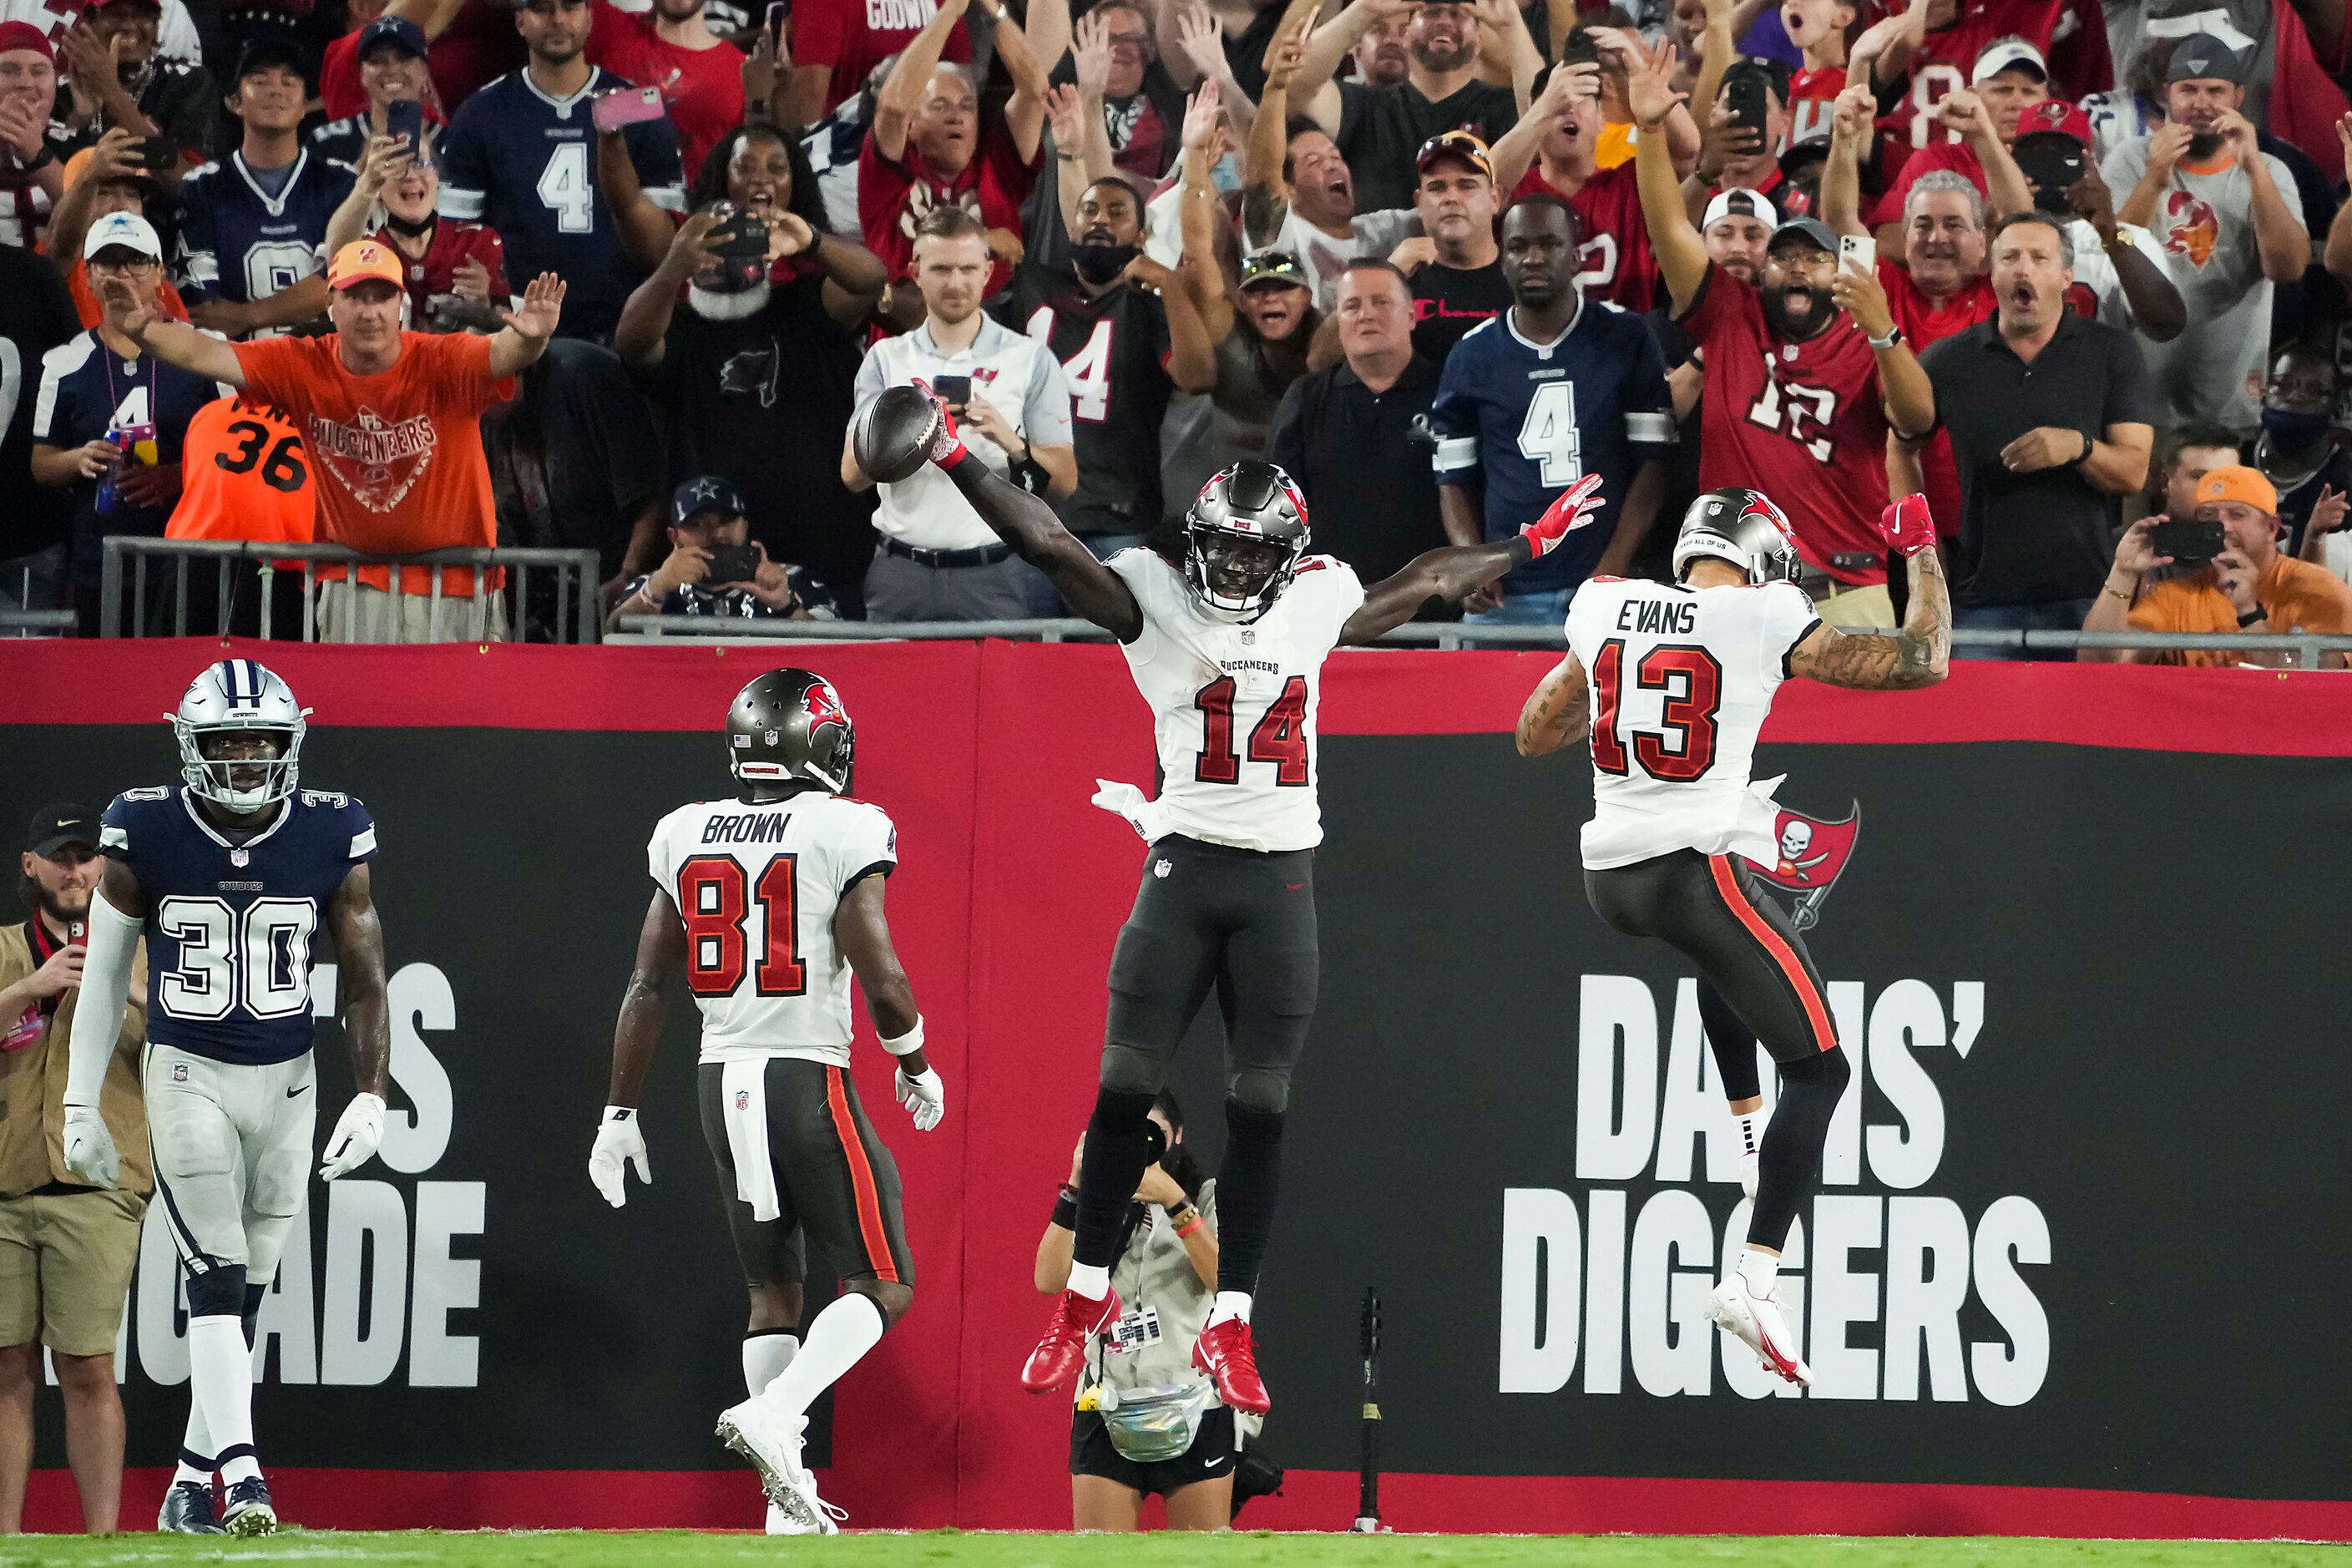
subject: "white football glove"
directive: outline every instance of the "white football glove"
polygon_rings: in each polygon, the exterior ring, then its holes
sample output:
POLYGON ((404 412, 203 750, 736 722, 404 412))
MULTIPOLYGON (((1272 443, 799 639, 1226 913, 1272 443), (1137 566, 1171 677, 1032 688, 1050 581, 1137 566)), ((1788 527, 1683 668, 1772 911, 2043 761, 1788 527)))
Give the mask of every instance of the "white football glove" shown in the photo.
POLYGON ((648 1153, 635 1107, 607 1106, 597 1130, 588 1165, 590 1178, 603 1197, 614 1208, 624 1207, 626 1198, 625 1168, 633 1164, 641 1184, 651 1184, 648 1153))
POLYGON ((120 1162, 116 1146, 99 1110, 94 1106, 66 1105, 63 1138, 65 1163, 74 1175, 100 1187, 113 1187, 120 1175, 120 1162))
POLYGON ((353 1096, 330 1135, 320 1172, 320 1179, 331 1182, 354 1170, 376 1154, 382 1142, 387 1106, 383 1096, 363 1091, 353 1096))
POLYGON ((944 1084, 936 1069, 928 1068, 920 1074, 910 1078, 901 1066, 896 1076, 896 1090, 898 1100, 909 1112, 919 1131, 928 1131, 936 1127, 944 1117, 944 1084))

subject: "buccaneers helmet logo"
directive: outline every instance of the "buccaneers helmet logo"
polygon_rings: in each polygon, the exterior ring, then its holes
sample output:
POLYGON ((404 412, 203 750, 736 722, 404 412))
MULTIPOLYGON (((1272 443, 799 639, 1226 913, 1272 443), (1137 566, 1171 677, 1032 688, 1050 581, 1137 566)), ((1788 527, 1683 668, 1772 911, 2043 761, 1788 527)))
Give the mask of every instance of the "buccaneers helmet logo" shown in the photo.
POLYGON ((803 702, 808 713, 808 728, 812 735, 822 725, 831 723, 848 728, 845 711, 829 683, 820 680, 809 687, 803 694, 803 702))

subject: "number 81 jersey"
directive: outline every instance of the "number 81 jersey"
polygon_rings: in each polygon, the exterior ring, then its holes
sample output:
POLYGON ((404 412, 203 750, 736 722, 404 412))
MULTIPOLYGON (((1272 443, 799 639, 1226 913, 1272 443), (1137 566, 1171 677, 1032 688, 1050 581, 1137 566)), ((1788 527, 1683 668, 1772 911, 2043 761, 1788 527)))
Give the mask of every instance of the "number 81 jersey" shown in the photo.
POLYGON ((1793 647, 1818 624, 1811 599, 1792 583, 1693 589, 1651 581, 1602 577, 1587 582, 1570 603, 1565 635, 1590 679, 1595 812, 1580 836, 1581 858, 1588 869, 1609 869, 1684 849, 1772 860, 1777 811, 1766 785, 1750 785, 1754 747, 1793 647))
POLYGON ((852 1035, 849 968, 835 942, 832 925, 841 899, 866 875, 888 875, 897 866, 897 829, 880 808, 851 798, 808 791, 767 805, 726 801, 695 803, 674 811, 657 824, 647 847, 649 874, 677 902, 687 934, 687 980, 703 1016, 700 1060, 707 1062, 785 1056, 848 1067, 852 1035))
POLYGON ((303 789, 280 805, 276 819, 240 842, 216 829, 180 785, 129 791, 113 800, 101 819, 100 849, 135 875, 147 905, 148 1040, 234 1065, 264 1065, 294 1059, 311 1048, 313 1032, 310 969, 320 911, 356 865, 374 858, 377 836, 369 812, 355 797, 303 789))
POLYGON ((1311 848, 1321 842, 1316 729, 1321 667, 1366 593, 1351 568, 1330 557, 1307 556, 1292 581, 1254 625, 1237 625, 1205 609, 1178 570, 1152 550, 1120 551, 1107 564, 1129 584, 1142 612, 1143 629, 1123 650, 1137 687, 1152 710, 1161 785, 1158 802, 1172 832, 1206 842, 1265 852, 1311 848))

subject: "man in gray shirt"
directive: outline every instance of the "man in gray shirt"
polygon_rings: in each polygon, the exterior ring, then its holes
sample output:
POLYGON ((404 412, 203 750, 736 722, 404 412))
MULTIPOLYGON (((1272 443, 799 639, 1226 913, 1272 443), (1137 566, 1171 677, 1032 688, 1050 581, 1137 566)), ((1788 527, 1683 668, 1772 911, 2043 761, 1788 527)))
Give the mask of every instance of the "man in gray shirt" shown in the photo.
POLYGON ((2257 150, 2257 132, 2242 112, 2250 58, 2211 35, 2200 34, 2182 40, 2174 52, 2165 91, 2168 123, 2113 149, 2101 172, 2111 190, 2128 194, 2116 209, 2119 221, 2149 228, 2164 249, 2168 271, 2187 308, 2188 324, 2174 341, 2147 345, 2166 426, 2210 419, 2250 436, 2259 422, 2258 405, 2248 389, 2248 375, 2261 372, 2268 345, 2273 282, 2300 279, 2310 259, 2310 243, 2284 163, 2257 150))

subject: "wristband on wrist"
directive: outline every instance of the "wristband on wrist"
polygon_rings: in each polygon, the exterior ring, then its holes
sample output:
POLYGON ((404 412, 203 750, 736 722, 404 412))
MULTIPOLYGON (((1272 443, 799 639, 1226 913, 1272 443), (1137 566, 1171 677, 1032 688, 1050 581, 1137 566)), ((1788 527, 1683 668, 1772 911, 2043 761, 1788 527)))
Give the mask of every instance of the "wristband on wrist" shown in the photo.
POLYGON ((1071 1230, 1076 1229, 1077 1200, 1075 1190, 1065 1184, 1057 1194, 1051 1219, 1053 1225, 1071 1230))
POLYGON ((2083 449, 2081 454, 2070 466, 2078 466, 2088 459, 2092 454, 2095 443, 2092 437, 2087 433, 2077 431, 2083 441, 2083 449))
POLYGON ((1191 1235, 1203 1227, 1205 1224, 1205 1217, 1195 1212, 1190 1221, 1179 1226, 1175 1233, 1179 1239, 1188 1238, 1191 1235))
POLYGON ((2259 602, 2253 608, 2239 616, 2236 621, 2241 629, 2249 628, 2263 620, 2266 613, 2259 602))
POLYGON ((1873 350, 1882 351, 1893 348, 1903 341, 1903 334, 1899 325, 1891 325, 1884 337, 1866 337, 1866 342, 1873 350))
POLYGON ((921 1048, 924 1043, 924 1029, 922 1016, 919 1014, 914 1025, 903 1035, 894 1037, 881 1037, 879 1042, 885 1050, 895 1057, 905 1057, 921 1048))

